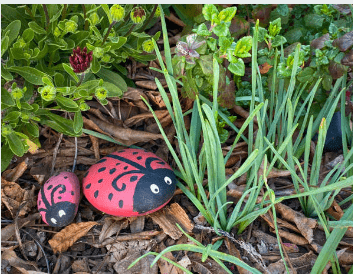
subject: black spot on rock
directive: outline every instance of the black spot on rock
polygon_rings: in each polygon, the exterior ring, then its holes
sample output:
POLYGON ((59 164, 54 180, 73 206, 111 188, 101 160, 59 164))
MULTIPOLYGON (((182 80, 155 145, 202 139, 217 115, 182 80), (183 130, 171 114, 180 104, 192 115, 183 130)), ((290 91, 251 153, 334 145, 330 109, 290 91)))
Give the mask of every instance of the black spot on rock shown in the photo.
POLYGON ((64 175, 64 179, 67 179, 69 177, 65 176, 64 175))
POLYGON ((136 158, 139 160, 141 160, 143 158, 140 156, 136 158))
POLYGON ((113 194, 111 192, 108 196, 108 199, 111 201, 113 197, 113 194))
POLYGON ((39 205, 41 205, 41 201, 39 201, 39 205))
POLYGON ((97 181, 99 182, 97 183, 101 183, 103 180, 103 179, 101 179, 97 181))
POLYGON ((119 203, 119 207, 122 208, 123 208, 123 200, 120 200, 119 203))
POLYGON ((134 155, 138 154, 138 152, 133 152, 133 156, 134 155))
POLYGON ((58 196, 58 199, 62 199, 62 197, 60 196, 58 196))
POLYGON ((51 186, 48 186, 47 190, 50 190, 53 186, 54 185, 49 185, 51 186))
POLYGON ((108 159, 106 159, 104 158, 100 160, 96 163, 102 163, 106 161, 108 159))
POLYGON ((133 182, 137 180, 138 178, 138 176, 133 176, 130 178, 130 182, 133 182))
POLYGON ((103 172, 106 168, 107 167, 103 167, 99 169, 98 168, 98 172, 103 172))
POLYGON ((128 166, 126 166, 125 165, 124 170, 128 169, 128 166))
POLYGON ((97 198, 99 194, 99 191, 98 190, 94 192, 94 197, 97 198))
POLYGON ((163 162, 158 162, 158 164, 165 165, 165 163, 163 162))
POLYGON ((89 189, 91 187, 91 183, 85 186, 87 187, 84 188, 89 189))
POLYGON ((114 168, 110 170, 109 173, 112 174, 117 170, 114 168))
POLYGON ((84 178, 87 177, 87 176, 89 172, 87 171, 84 176, 84 178))
POLYGON ((116 166, 120 165, 119 161, 117 164, 116 162, 116 166))
POLYGON ((74 195, 74 191, 71 191, 71 195, 74 195))

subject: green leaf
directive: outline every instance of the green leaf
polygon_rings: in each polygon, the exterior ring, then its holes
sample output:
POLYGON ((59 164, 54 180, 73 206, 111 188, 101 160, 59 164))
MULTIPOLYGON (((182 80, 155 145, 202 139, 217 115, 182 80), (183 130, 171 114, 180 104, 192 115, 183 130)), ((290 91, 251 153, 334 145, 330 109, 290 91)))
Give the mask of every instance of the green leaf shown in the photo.
POLYGON ((65 77, 63 76, 64 75, 58 72, 57 71, 54 75, 54 80, 55 86, 59 87, 63 87, 65 84, 65 77))
POLYGON ((96 74, 101 68, 100 62, 98 61, 98 57, 97 59, 93 54, 92 62, 91 71, 96 74))
POLYGON ((63 109, 68 111, 73 112, 79 111, 79 107, 76 102, 71 99, 58 95, 57 95, 55 99, 59 106, 63 109))
POLYGON ((8 91, 3 87, 1 87, 1 103, 4 104, 8 105, 9 106, 14 106, 15 104, 15 103, 12 97, 8 91))
POLYGON ((73 128, 75 133, 78 133, 82 131, 83 125, 83 120, 81 111, 77 111, 75 114, 74 119, 73 128))
MULTIPOLYGON (((8 42, 8 46, 10 46, 14 40, 18 37, 20 29, 21 29, 21 21, 19 20, 15 20, 8 25, 3 32, 3 34, 8 34, 6 35, 9 39, 8 42)), ((3 9, 2 14, 3 14, 4 10, 3 9)), ((3 4, 2 7, 3 8, 3 4)))
POLYGON ((79 79, 75 72, 73 71, 72 67, 68 65, 65 63, 62 64, 62 65, 64 69, 76 82, 77 84, 79 81, 79 79))
POLYGON ((118 87, 112 83, 105 81, 104 81, 103 85, 108 91, 107 97, 122 97, 122 96, 124 92, 118 87))
POLYGON ((1 58, 6 51, 7 51, 9 43, 9 38, 10 37, 6 36, 2 38, 1 43, 1 58))
POLYGON ((232 44, 234 40, 232 37, 219 37, 219 41, 220 51, 223 53, 225 53, 227 50, 232 44))
POLYGON ((211 32, 210 32, 205 24, 206 23, 201 23, 203 24, 200 24, 196 30, 197 35, 202 36, 209 36, 213 33, 211 32))
POLYGON ((269 35, 273 37, 274 37, 280 32, 281 28, 281 17, 280 17, 275 20, 271 22, 270 21, 269 31, 269 35))
POLYGON ((239 57, 238 62, 234 63, 230 63, 228 67, 229 71, 230 71, 234 74, 240 76, 244 76, 245 72, 245 65, 242 59, 241 60, 239 57))
POLYGON ((208 76, 212 76, 213 74, 213 58, 211 54, 207 55, 203 55, 199 58, 198 62, 200 65, 203 73, 208 76))
POLYGON ((39 137, 39 128, 37 124, 34 124, 30 122, 31 123, 27 123, 26 126, 26 128, 29 134, 34 137, 39 137))
POLYGON ((14 154, 10 148, 8 144, 3 144, 1 148, 1 172, 5 171, 8 166, 10 163, 12 159, 14 154))
POLYGON ((309 67, 306 67, 305 69, 300 72, 299 73, 297 77, 298 81, 302 83, 304 83, 312 80, 313 78, 314 72, 315 72, 313 68, 309 67))
POLYGON ((43 76, 45 77, 42 77, 42 81, 44 85, 48 85, 54 87, 53 82, 52 84, 51 78, 50 80, 47 76, 43 76))
POLYGON ((331 75, 329 74, 325 74, 323 78, 322 83, 323 88, 327 91, 330 91, 331 90, 332 82, 333 80, 331 75))
POLYGON ((126 91, 127 91, 127 85, 123 78, 118 74, 110 70, 103 68, 101 68, 99 72, 95 74, 98 76, 106 82, 106 81, 111 83, 118 87, 123 93, 126 91))
POLYGON ((314 28, 316 29, 321 28, 324 21, 325 20, 323 16, 316 14, 306 14, 304 18, 305 26, 310 28, 314 28))
POLYGON ((293 28, 286 32, 284 35, 286 39, 290 44, 300 41, 300 39, 303 35, 301 28, 293 28))
POLYGON ((43 28, 36 23, 35 21, 32 21, 28 23, 28 26, 36 33, 41 35, 45 35, 47 33, 44 28, 43 28))
POLYGON ((13 132, 11 133, 5 137, 13 153, 20 157, 24 156, 25 150, 24 146, 21 140, 18 136, 18 135, 13 132))
POLYGON ((202 14, 203 14, 205 19, 209 21, 212 21, 213 18, 217 16, 218 16, 219 13, 215 5, 211 4, 205 4, 202 10, 202 14))
POLYGON ((13 79, 13 77, 11 73, 6 69, 5 68, 2 63, 1 66, 1 78, 2 76, 5 80, 10 81, 14 80, 13 79))
POLYGON ((101 4, 102 9, 103 9, 107 16, 109 21, 109 24, 113 23, 112 22, 112 20, 109 7, 107 4, 101 4))
POLYGON ((31 29, 29 28, 27 29, 23 32, 22 37, 26 43, 28 43, 33 40, 34 36, 34 31, 31 29))
POLYGON ((120 48, 126 43, 127 39, 127 37, 119 36, 117 37, 112 37, 110 38, 110 42, 106 43, 106 46, 110 46, 111 47, 110 50, 116 50, 120 48))
POLYGON ((220 37, 223 36, 228 36, 230 35, 229 28, 230 22, 225 23, 217 24, 212 30, 214 34, 220 37))
POLYGON ((241 58, 250 57, 251 55, 249 52, 252 46, 252 37, 250 36, 244 36, 246 37, 242 37, 236 44, 235 50, 234 51, 234 55, 241 58))
POLYGON ((9 71, 18 73, 20 75, 27 81, 35 85, 43 85, 42 78, 43 76, 47 76, 50 80, 52 78, 48 75, 32 67, 26 66, 14 66, 7 69, 9 70, 9 71))
POLYGON ((3 121, 8 121, 13 122, 17 123, 16 122, 21 115, 21 112, 17 111, 12 111, 8 113, 3 119, 3 121))
POLYGON ((237 9, 236 7, 229 7, 227 8, 222 10, 218 15, 218 20, 221 22, 230 22, 232 20, 236 13, 237 9))
POLYGON ((273 39, 272 44, 272 46, 275 47, 280 46, 282 42, 283 46, 287 41, 285 37, 280 35, 278 35, 273 39))

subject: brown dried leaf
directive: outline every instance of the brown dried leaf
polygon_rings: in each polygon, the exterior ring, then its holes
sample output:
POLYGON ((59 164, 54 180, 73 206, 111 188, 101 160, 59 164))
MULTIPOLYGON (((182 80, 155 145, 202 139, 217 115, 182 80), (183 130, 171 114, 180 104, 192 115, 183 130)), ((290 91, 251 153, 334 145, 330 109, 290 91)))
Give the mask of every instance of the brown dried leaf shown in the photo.
POLYGON ((151 214, 150 216, 153 220, 155 222, 162 228, 164 232, 170 236, 173 240, 179 239, 183 235, 176 225, 179 224, 183 230, 189 233, 193 230, 194 224, 190 220, 188 216, 182 207, 178 203, 174 203, 156 212, 151 214))
POLYGON ((11 170, 7 170, 3 172, 2 176, 7 180, 12 182, 16 182, 23 174, 26 170, 28 166, 28 159, 26 156, 25 160, 18 164, 15 168, 11 170))
POLYGON ((128 89, 124 94, 122 98, 122 99, 129 100, 133 101, 135 105, 139 108, 141 112, 149 112, 149 110, 145 103, 142 101, 141 96, 145 98, 148 103, 149 101, 149 99, 148 98, 141 89, 128 87, 128 89))
MULTIPOLYGON (((229 238, 225 238, 225 243, 230 255, 231 255, 238 258, 239 260, 243 261, 241 255, 239 251, 236 247, 233 242, 231 242, 229 238)), ((236 264, 237 270, 238 270, 240 274, 248 274, 252 273, 237 265, 236 264)))
MULTIPOLYGON (((6 241, 11 239, 15 234, 16 228, 15 229, 15 224, 11 224, 1 229, 1 241, 6 241)), ((39 214, 41 213, 34 213, 36 214, 32 214, 25 218, 19 219, 18 220, 18 227, 21 228, 24 226, 34 224, 34 221, 39 219, 41 215, 39 214)))
POLYGON ((352 67, 353 65, 353 49, 349 51, 341 60, 341 64, 345 66, 349 66, 352 67))
MULTIPOLYGON (((167 261, 163 259, 159 260, 158 259, 157 263, 159 267, 160 273, 177 274, 183 274, 183 271, 178 268, 172 264, 167 261)), ((163 255, 163 256, 173 261, 175 261, 175 259, 172 253, 170 252, 168 252, 163 255)), ((159 245, 159 252, 163 251, 166 247, 162 241, 159 245)))
POLYGON ((289 221, 294 222, 297 227, 300 231, 301 234, 306 238, 309 243, 312 243, 313 239, 314 228, 317 226, 317 221, 314 219, 309 218, 305 217, 302 213, 298 212, 283 204, 279 203, 275 205, 276 211, 281 214, 283 218, 289 221))
POLYGON ((351 12, 350 8, 348 4, 333 4, 332 6, 341 13, 347 15, 351 13, 351 12))
POLYGON ((133 130, 129 128, 124 128, 117 126, 113 124, 107 123, 103 121, 98 119, 91 115, 88 115, 91 120, 100 127, 103 131, 108 133, 109 134, 116 140, 119 142, 128 146, 141 142, 148 142, 152 140, 161 139, 163 139, 163 136, 161 134, 157 134, 151 133, 144 131, 133 130))
POLYGON ((333 41, 333 45, 339 48, 341 52, 342 50, 343 52, 349 49, 353 44, 353 31, 351 31, 341 36, 343 37, 338 38, 333 41))
POLYGON ((38 269, 35 263, 30 261, 26 261, 20 258, 16 255, 15 251, 12 250, 16 247, 8 249, 7 249, 3 251, 1 255, 1 259, 8 262, 9 264, 17 269, 22 273, 28 273, 29 268, 35 269, 38 270, 38 269))
POLYGON ((250 23, 243 18, 243 17, 236 15, 233 18, 229 27, 229 31, 230 31, 233 37, 237 37, 248 32, 248 31, 250 27, 250 23))
POLYGON ((317 38, 312 41, 311 40, 310 46, 315 49, 321 49, 326 46, 324 45, 325 41, 326 41, 330 40, 330 36, 328 32, 327 34, 322 35, 322 36, 317 38))
MULTIPOLYGON (((125 126, 130 127, 138 123, 147 119, 153 118, 153 114, 149 112, 150 113, 142 113, 129 118, 128 119, 124 121, 125 126)), ((155 113, 159 121, 165 117, 169 114, 168 110, 156 110, 155 113)))
POLYGON ((188 256, 192 263, 191 265, 193 270, 197 273, 204 274, 213 274, 215 273, 220 274, 224 274, 229 273, 223 269, 218 263, 213 260, 209 258, 207 258, 205 262, 201 261, 202 254, 196 253, 192 253, 194 254, 188 254, 188 256))
POLYGON ((158 272, 158 268, 157 264, 154 264, 153 267, 149 267, 155 258, 155 256, 151 255, 149 255, 143 258, 137 262, 134 266, 129 269, 128 268, 129 265, 138 258, 143 255, 144 255, 144 251, 136 251, 131 253, 122 260, 115 263, 113 267, 117 274, 137 274, 141 273, 148 274, 157 274, 158 272))
MULTIPOLYGON (((291 258, 291 264, 293 265, 294 269, 299 271, 301 273, 310 273, 311 270, 316 260, 317 256, 311 251, 297 258, 291 258)), ((268 269, 269 273, 274 273, 283 274, 287 273, 282 259, 275 263, 269 264, 268 269)))
POLYGON ((138 233, 142 232, 145 226, 145 216, 138 216, 137 218, 130 223, 130 229, 131 233, 138 233))
POLYGON ((70 247, 80 238, 86 235, 88 232, 93 226, 99 224, 96 222, 83 222, 81 223, 77 223, 71 224, 63 229, 58 233, 50 240, 48 241, 54 253, 61 252, 59 253, 64 252, 70 247))
POLYGON ((157 107, 161 109, 161 108, 165 108, 166 106, 159 91, 147 91, 145 92, 148 97, 153 104, 157 106, 157 107))
POLYGON ((108 217, 106 218, 105 218, 103 227, 99 236, 99 243, 101 243, 106 239, 110 238, 112 235, 116 234, 118 235, 121 230, 121 229, 125 229, 128 225, 128 221, 127 219, 123 220, 115 220, 114 218, 108 217))
POLYGON ((229 109, 235 106, 235 85, 233 80, 231 80, 229 84, 230 85, 226 85, 224 91, 219 92, 218 97, 218 99, 220 106, 224 107, 229 109))
POLYGON ((273 66, 269 65, 267 62, 261 65, 259 65, 261 75, 262 74, 264 74, 268 72, 273 66))

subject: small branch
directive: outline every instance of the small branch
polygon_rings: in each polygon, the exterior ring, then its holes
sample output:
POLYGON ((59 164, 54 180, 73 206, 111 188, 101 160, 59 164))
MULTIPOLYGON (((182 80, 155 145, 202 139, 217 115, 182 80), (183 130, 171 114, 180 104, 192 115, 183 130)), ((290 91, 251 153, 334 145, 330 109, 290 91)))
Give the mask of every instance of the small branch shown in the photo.
POLYGON ((35 21, 36 21, 34 16, 33 15, 32 11, 31 11, 27 5, 25 5, 25 8, 28 13, 34 22, 35 21))
POLYGON ((113 21, 110 25, 105 36, 104 37, 103 42, 102 40, 102 45, 100 46, 103 46, 108 37, 110 32, 112 28, 117 22, 118 21, 113 21))
POLYGON ((64 20, 66 17, 67 8, 68 4, 64 4, 64 7, 63 8, 61 20, 64 20))
POLYGON ((88 21, 86 20, 87 18, 86 9, 84 4, 82 4, 82 8, 84 16, 84 19, 85 23, 84 30, 88 30, 88 21))
POLYGON ((124 36, 124 37, 128 37, 128 34, 129 36, 135 27, 136 25, 137 24, 133 24, 129 30, 124 36))
POLYGON ((77 85, 76 84, 77 87, 81 85, 84 79, 85 75, 85 73, 83 73, 80 75, 80 79, 77 85))
POLYGON ((144 30, 148 25, 151 21, 154 16, 155 13, 158 7, 158 4, 155 4, 154 8, 148 19, 146 20, 144 24, 141 28, 140 30, 143 31, 144 31, 144 30))
POLYGON ((47 32, 49 27, 50 21, 49 14, 47 9, 46 4, 42 4, 43 9, 45 14, 47 24, 46 26, 46 30, 47 32))

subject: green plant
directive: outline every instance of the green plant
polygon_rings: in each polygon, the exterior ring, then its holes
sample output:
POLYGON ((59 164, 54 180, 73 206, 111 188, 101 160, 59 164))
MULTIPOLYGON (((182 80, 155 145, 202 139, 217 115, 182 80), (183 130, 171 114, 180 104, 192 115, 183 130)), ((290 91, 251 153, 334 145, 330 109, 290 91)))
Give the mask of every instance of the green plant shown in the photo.
POLYGON ((227 74, 232 73, 239 76, 244 76, 245 68, 243 58, 251 56, 249 52, 251 48, 252 40, 251 36, 247 36, 239 39, 236 43, 229 30, 230 24, 236 12, 236 7, 230 7, 219 11, 215 5, 211 4, 205 4, 202 10, 203 15, 207 22, 198 25, 193 31, 194 33, 186 37, 186 41, 179 41, 177 45, 176 54, 172 59, 175 78, 182 80, 183 84, 182 90, 184 95, 190 98, 195 98, 196 95, 200 94, 207 97, 212 95, 213 85, 213 58, 216 58, 219 68, 220 78, 218 82, 218 88, 217 99, 222 107, 231 108, 235 104, 234 95, 234 90, 229 90, 225 87, 230 84, 231 78, 227 74), (218 39, 214 38, 213 35, 217 35, 218 39))
POLYGON ((159 32, 153 37, 142 32, 156 20, 155 16, 157 9, 157 5, 123 5, 90 5, 34 4, 32 5, 2 5, 1 70, 2 92, 2 161, 2 171, 6 168, 14 154, 21 157, 33 145, 39 146, 39 124, 46 125, 69 136, 80 136, 82 132, 83 121, 81 112, 90 109, 86 102, 94 98, 104 105, 108 103, 107 97, 121 96, 128 89, 123 77, 128 73, 120 63, 131 57, 141 62, 145 62, 155 59, 155 55, 146 53, 150 49, 147 42, 153 38, 158 40, 159 32), (119 21, 121 26, 115 25, 119 21))

